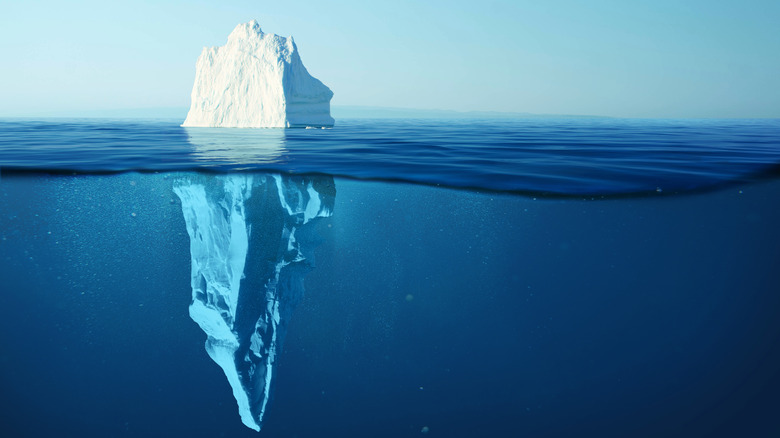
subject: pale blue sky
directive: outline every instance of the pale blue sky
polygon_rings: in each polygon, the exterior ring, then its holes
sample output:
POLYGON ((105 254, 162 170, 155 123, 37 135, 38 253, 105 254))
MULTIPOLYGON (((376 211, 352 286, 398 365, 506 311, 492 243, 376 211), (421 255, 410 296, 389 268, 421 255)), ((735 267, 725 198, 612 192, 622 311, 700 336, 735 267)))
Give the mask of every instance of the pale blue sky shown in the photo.
POLYGON ((744 0, 698 1, 562 0, 534 1, 513 0, 271 1, 25 1, 4 1, 0 7, 0 116, 33 115, 53 112, 154 107, 188 107, 196 60, 203 46, 222 45, 236 24, 257 18, 266 32, 294 36, 306 68, 335 92, 332 104, 416 108, 644 117, 780 117, 780 1, 744 0))

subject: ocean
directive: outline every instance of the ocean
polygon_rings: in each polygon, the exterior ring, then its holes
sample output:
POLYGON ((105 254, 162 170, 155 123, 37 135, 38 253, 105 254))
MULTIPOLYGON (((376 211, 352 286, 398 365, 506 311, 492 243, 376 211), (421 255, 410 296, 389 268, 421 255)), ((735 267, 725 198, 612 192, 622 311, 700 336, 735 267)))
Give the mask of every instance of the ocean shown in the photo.
POLYGON ((3 436, 156 437, 523 437, 647 437, 780 436, 780 206, 780 120, 651 120, 580 118, 576 119, 339 120, 333 129, 184 129, 174 120, 48 119, 0 121, 0 286, 4 315, 0 320, 0 428, 3 436), (249 427, 253 418, 262 424, 259 434, 249 427))

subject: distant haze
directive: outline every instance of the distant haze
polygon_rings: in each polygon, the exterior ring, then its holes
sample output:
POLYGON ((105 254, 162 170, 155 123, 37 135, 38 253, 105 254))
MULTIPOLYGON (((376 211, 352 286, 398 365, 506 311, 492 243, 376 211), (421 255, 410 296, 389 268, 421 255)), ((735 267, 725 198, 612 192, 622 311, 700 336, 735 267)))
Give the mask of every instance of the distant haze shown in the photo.
POLYGON ((334 114, 354 107, 438 109, 448 111, 588 115, 627 117, 780 117, 780 2, 759 0, 683 1, 554 0, 543 2, 517 0, 324 2, 308 1, 268 2, 227 0, 222 2, 146 1, 106 2, 77 0, 70 2, 39 1, 7 2, 0 17, 0 117, 137 112, 144 108, 188 108, 197 58, 204 46, 223 45, 233 27, 256 17, 266 32, 294 37, 308 71, 334 90, 334 114))
MULTIPOLYGON (((559 117, 574 118, 583 117, 592 118, 601 116, 566 114, 542 114, 492 111, 461 111, 432 109, 381 107, 346 105, 332 105, 330 114, 337 119, 397 119, 402 118, 425 119, 518 119, 559 117)), ((15 114, 9 113, 2 116, 8 118, 93 118, 116 119, 165 119, 183 121, 188 113, 188 107, 173 107, 171 108, 136 108, 122 109, 41 111, 15 114)))

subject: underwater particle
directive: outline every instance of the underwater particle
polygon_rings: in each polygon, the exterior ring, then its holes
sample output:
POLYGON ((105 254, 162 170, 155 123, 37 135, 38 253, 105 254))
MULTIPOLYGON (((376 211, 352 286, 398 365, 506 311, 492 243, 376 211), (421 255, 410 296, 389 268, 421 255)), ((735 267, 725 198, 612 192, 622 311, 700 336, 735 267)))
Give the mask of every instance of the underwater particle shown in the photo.
POLYGON ((131 216, 134 217, 138 216, 137 215, 135 212, 131 212, 131 216))
POLYGON ((657 187, 656 190, 657 193, 661 193, 663 190, 659 187, 657 187))
POLYGON ((412 294, 407 294, 405 298, 407 302, 409 302, 413 301, 414 297, 412 294))
POLYGON ((424 426, 422 427, 420 432, 424 434, 427 434, 429 431, 430 430, 428 426, 424 426))

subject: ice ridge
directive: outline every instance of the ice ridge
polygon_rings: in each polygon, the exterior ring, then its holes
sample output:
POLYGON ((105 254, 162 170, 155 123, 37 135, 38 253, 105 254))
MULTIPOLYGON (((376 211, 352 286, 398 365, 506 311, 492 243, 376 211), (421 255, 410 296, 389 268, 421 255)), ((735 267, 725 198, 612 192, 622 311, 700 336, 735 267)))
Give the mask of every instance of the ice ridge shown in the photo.
POLYGON ((196 74, 191 96, 191 106, 182 127, 318 127, 333 126, 334 120, 330 115, 330 101, 334 93, 320 81, 309 74, 302 62, 296 45, 293 39, 263 32, 258 22, 254 20, 237 26, 229 36, 226 45, 219 47, 205 47, 197 60, 196 74))

